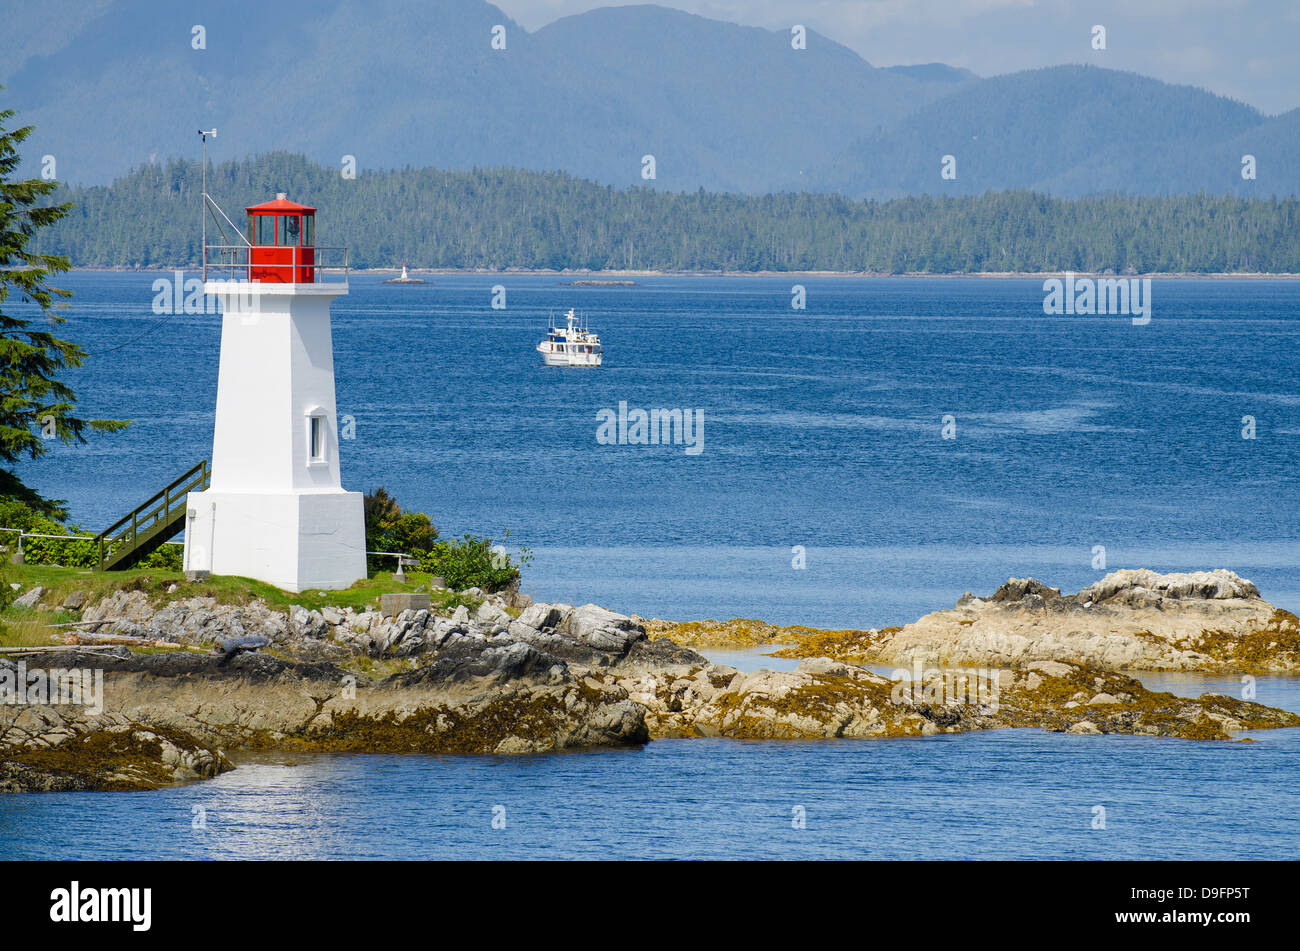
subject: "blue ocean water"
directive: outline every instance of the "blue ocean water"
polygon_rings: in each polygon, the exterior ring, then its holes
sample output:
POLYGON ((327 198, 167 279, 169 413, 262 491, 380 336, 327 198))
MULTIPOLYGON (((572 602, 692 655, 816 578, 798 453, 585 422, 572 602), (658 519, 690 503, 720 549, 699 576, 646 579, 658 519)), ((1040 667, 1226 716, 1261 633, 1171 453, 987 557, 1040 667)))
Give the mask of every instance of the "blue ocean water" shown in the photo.
MULTIPOLYGON (((533 549, 523 588, 536 596, 676 619, 743 616, 833 628, 896 624, 952 604, 963 591, 988 592, 1014 574, 1075 591, 1095 579, 1094 546, 1105 546, 1107 567, 1233 568, 1282 606, 1299 609, 1300 387, 1296 376, 1300 283, 1282 280, 1155 280, 1151 324, 1135 327, 1127 317, 1045 316, 1041 280, 715 277, 645 277, 634 287, 570 287, 554 276, 448 275, 421 286, 394 286, 362 273, 333 309, 338 410, 355 418, 355 438, 341 448, 345 486, 364 489, 383 484, 405 505, 431 513, 443 534, 510 532, 509 546, 533 549), (680 446, 602 445, 596 441, 597 413, 628 407, 699 409, 704 413, 703 452, 691 456, 680 446), (544 368, 533 349, 548 319, 572 306, 586 313, 605 343, 606 365, 596 372, 544 368), (791 310, 791 285, 807 287, 807 310, 791 310), (506 309, 489 306, 497 283, 506 287, 506 309), (956 439, 940 438, 945 415, 955 418, 956 439), (806 569, 792 568, 794 545, 806 549, 806 569), (1242 439, 1244 416, 1255 418, 1256 439, 1242 439)), ((66 500, 82 525, 101 528, 211 450, 220 318, 182 314, 160 321, 151 311, 154 275, 78 272, 61 281, 76 293, 61 331, 96 355, 71 377, 86 413, 136 420, 128 432, 55 452, 20 471, 45 494, 66 500)))
MULTIPOLYGON (((1026 574, 1073 591, 1095 579, 1093 546, 1105 545, 1108 567, 1235 568, 1279 605, 1300 609, 1297 473, 1300 397, 1295 371, 1298 284, 1282 281, 1156 280, 1151 324, 1136 328, 1124 317, 1044 317, 1039 280, 796 279, 808 288, 807 312, 790 310, 790 278, 645 278, 634 288, 570 288, 553 277, 440 275, 428 286, 393 287, 359 274, 333 312, 339 410, 356 418, 356 439, 343 445, 344 484, 358 489, 383 484, 408 506, 431 512, 444 534, 510 531, 510 542, 534 549, 524 586, 536 595, 673 618, 755 616, 782 623, 859 627, 901 622, 1026 574), (704 410, 704 451, 596 443, 598 410, 637 406, 704 410), (607 346, 600 371, 543 369, 532 349, 551 311, 583 309, 607 346), (507 309, 491 310, 491 287, 507 287, 507 309), (957 439, 941 439, 942 416, 956 417, 957 439), (1257 439, 1240 438, 1245 415, 1256 418, 1257 439), (806 548, 807 569, 791 568, 794 545, 806 548)), ((819 742, 656 741, 641 749, 526 757, 256 756, 212 782, 154 793, 14 796, 0 798, 0 858, 370 858, 755 857, 788 858, 1293 858, 1300 847, 1300 730, 1259 731, 1248 744, 1009 731, 910 740, 819 742)), ((63 282, 77 293, 62 331, 96 355, 72 379, 86 413, 137 420, 129 432, 54 452, 21 472, 88 527, 106 523, 210 451, 219 333, 217 317, 176 315, 162 323, 150 311, 153 275, 75 274, 63 282)), ((1236 679, 1146 674, 1147 685, 1188 694, 1240 691, 1236 679)), ((1260 678, 1258 700, 1300 711, 1300 680, 1260 678)), ((728 653, 718 659, 749 667, 776 662, 728 653)))

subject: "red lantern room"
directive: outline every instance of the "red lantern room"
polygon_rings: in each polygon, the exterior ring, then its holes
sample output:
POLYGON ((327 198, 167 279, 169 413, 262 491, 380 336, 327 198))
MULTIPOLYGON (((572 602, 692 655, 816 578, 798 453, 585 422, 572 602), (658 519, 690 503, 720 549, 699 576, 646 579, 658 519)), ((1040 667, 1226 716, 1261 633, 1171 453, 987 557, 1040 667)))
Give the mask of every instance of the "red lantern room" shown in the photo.
POLYGON ((314 216, 316 209, 287 200, 285 193, 279 193, 275 200, 246 208, 247 224, 249 280, 253 282, 276 283, 315 283, 314 216))

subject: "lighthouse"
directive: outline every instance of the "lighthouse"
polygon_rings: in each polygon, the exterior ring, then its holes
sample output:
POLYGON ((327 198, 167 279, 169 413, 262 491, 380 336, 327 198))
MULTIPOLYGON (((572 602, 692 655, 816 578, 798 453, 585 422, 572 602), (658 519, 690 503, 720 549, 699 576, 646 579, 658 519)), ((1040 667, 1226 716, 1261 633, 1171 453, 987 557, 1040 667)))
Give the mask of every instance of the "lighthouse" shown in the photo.
POLYGON ((272 201, 246 208, 247 228, 239 243, 204 248, 204 291, 217 297, 223 317, 210 486, 188 495, 184 542, 184 566, 190 578, 213 574, 247 576, 290 591, 345 588, 366 576, 362 493, 345 491, 341 485, 330 308, 334 300, 348 293, 346 249, 315 246, 315 208, 291 202, 282 192, 272 201))

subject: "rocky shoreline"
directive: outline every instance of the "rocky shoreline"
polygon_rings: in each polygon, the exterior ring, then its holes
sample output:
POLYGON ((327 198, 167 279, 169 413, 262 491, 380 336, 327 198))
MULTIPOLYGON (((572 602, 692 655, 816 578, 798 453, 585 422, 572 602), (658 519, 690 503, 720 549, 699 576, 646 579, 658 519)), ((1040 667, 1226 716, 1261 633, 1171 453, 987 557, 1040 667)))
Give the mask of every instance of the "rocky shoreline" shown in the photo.
MULTIPOLYGON (((80 609, 81 625, 97 630, 67 637, 98 644, 24 655, 26 671, 103 670, 102 709, 58 703, 0 704, 0 791, 148 789, 215 776, 231 767, 229 752, 252 750, 512 754, 639 744, 666 737, 723 737, 752 739, 915 736, 1021 727, 1076 733, 1112 733, 1225 740, 1237 730, 1300 726, 1298 715, 1222 695, 1185 698, 1150 691, 1122 671, 1157 661, 1165 669, 1297 669, 1294 618, 1264 602, 1252 585, 1225 571, 1185 577, 1120 572, 1069 598, 1034 581, 1010 581, 988 600, 965 596, 956 608, 890 631, 828 632, 700 621, 675 640, 668 622, 645 622, 592 605, 527 604, 526 600, 465 591, 453 609, 403 611, 394 617, 348 608, 274 610, 258 600, 232 605, 179 590, 161 600, 138 590, 118 590, 80 609), (741 673, 676 642, 720 635, 732 630, 748 644, 801 631, 791 653, 805 658, 795 671, 741 673), (916 674, 900 683, 865 668, 883 662, 909 666, 916 674)), ((0 683, 17 675, 17 660, 0 657, 0 683)))
POLYGON ((1300 673, 1300 618, 1265 601, 1253 583, 1222 569, 1216 571, 1163 575, 1147 570, 1119 570, 1071 596, 1032 579, 1011 579, 985 599, 966 593, 952 609, 932 613, 904 626, 865 630, 822 631, 801 627, 777 627, 746 619, 677 623, 654 620, 645 622, 652 632, 690 646, 711 647, 772 645, 774 657, 824 657, 870 665, 972 665, 1005 667, 1037 661, 1060 661, 1116 670, 1242 673, 1300 673))

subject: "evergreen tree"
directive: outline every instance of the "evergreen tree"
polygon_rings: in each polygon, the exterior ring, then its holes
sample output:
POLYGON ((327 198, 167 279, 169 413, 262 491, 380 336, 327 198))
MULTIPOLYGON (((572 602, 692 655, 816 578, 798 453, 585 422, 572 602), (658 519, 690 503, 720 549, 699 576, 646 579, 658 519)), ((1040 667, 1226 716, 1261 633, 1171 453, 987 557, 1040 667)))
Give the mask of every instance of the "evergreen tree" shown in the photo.
MULTIPOLYGON (((39 179, 15 180, 19 160, 18 147, 34 130, 30 125, 7 131, 6 125, 16 112, 0 109, 0 465, 11 465, 22 457, 34 459, 44 454, 52 438, 68 444, 85 442, 85 431, 118 431, 127 425, 126 421, 82 419, 75 414, 75 396, 71 388, 57 378, 60 371, 80 366, 86 355, 79 346, 2 309, 12 291, 20 301, 37 304, 52 327, 63 321, 53 305, 70 294, 47 283, 50 277, 71 267, 68 258, 27 249, 35 234, 67 215, 71 204, 47 204, 43 200, 57 189, 57 182, 39 179)), ((64 515, 59 504, 42 499, 7 468, 0 468, 0 495, 19 499, 55 517, 64 515)))

